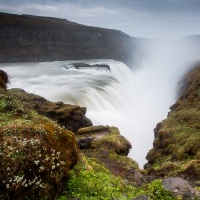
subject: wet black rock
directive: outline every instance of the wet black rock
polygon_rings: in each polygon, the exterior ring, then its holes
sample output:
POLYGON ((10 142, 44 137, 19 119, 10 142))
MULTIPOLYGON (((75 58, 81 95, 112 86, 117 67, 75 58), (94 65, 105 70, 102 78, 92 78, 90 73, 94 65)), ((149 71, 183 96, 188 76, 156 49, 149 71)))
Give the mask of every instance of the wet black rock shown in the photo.
POLYGON ((110 66, 106 64, 96 64, 92 65, 84 63, 69 63, 71 64, 66 64, 64 65, 65 69, 74 69, 72 68, 77 69, 94 69, 100 71, 110 71, 110 66))
POLYGON ((91 144, 94 139, 95 138, 84 138, 79 140, 78 139, 78 144, 80 149, 87 149, 91 147, 91 144))

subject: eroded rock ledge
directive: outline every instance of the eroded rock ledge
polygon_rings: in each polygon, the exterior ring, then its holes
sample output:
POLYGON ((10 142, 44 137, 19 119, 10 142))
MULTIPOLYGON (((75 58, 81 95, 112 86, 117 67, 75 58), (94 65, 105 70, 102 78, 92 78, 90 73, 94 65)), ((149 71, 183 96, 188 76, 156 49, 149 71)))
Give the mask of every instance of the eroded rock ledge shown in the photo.
MULTIPOLYGON (((28 93, 21 89, 11 89, 6 91, 11 94, 13 98, 20 99, 18 100, 22 101, 23 106, 31 110, 34 110, 40 114, 41 114, 51 119, 56 122, 63 127, 76 133, 79 129, 84 127, 91 126, 92 124, 91 120, 90 120, 85 116, 86 110, 86 108, 75 105, 65 104, 62 102, 51 102, 40 96, 34 94, 28 93)), ((17 108, 17 112, 22 112, 24 111, 17 108)))

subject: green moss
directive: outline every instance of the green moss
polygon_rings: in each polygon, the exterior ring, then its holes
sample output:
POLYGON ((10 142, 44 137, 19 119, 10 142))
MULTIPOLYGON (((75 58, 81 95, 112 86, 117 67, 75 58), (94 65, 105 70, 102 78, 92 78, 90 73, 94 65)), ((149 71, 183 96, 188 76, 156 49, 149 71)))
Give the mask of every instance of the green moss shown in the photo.
POLYGON ((113 175, 105 168, 94 159, 90 159, 82 155, 82 159, 78 163, 74 169, 70 173, 70 178, 67 184, 66 196, 65 194, 59 199, 64 199, 79 198, 82 200, 95 200, 100 199, 104 200, 117 199, 123 200, 127 199, 131 199, 144 193, 143 191, 131 186, 124 184, 120 178, 113 175))
POLYGON ((74 198, 78 198, 82 200, 109 200, 113 199, 128 200, 143 195, 147 195, 148 199, 157 200, 163 199, 164 200, 179 200, 169 190, 165 190, 162 184, 162 180, 155 180, 148 184, 143 185, 141 188, 137 188, 130 185, 125 184, 120 177, 117 177, 112 174, 95 159, 90 159, 83 155, 81 155, 80 159, 76 167, 71 170, 70 174, 70 178, 67 184, 66 192, 58 200, 69 200, 74 198))

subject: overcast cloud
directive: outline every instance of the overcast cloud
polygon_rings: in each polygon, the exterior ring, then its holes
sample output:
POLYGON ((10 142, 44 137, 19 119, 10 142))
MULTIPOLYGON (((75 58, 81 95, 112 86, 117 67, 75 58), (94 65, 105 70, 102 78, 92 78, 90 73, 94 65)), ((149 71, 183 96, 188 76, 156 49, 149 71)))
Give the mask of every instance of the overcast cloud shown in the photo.
POLYGON ((68 19, 68 20, 87 25, 102 27, 121 30, 129 35, 137 37, 166 38, 179 38, 186 35, 200 34, 200 0, 100 0, 42 0, 44 1, 38 0, 1 0, 0 5, 0 11, 3 12, 18 14, 28 14, 44 16, 48 16, 68 19))

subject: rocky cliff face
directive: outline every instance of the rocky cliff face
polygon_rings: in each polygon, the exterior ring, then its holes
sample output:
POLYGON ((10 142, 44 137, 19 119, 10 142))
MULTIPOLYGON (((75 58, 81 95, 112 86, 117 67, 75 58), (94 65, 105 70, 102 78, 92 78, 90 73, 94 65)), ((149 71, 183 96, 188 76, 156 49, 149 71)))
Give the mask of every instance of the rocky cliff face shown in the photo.
POLYGON ((153 143, 153 149, 151 149, 147 155, 148 164, 146 166, 149 175, 158 177, 173 176, 177 176, 189 179, 198 181, 200 176, 200 64, 197 64, 183 79, 180 84, 179 98, 175 104, 171 107, 171 111, 168 116, 168 118, 160 123, 158 123, 154 131, 155 133, 155 139, 153 143))
POLYGON ((0 62, 29 62, 44 61, 67 60, 96 59, 112 59, 124 62, 129 65, 133 62, 134 46, 134 39, 120 31, 86 26, 74 23, 67 20, 47 17, 42 17, 23 15, 16 15, 0 13, 0 62))

